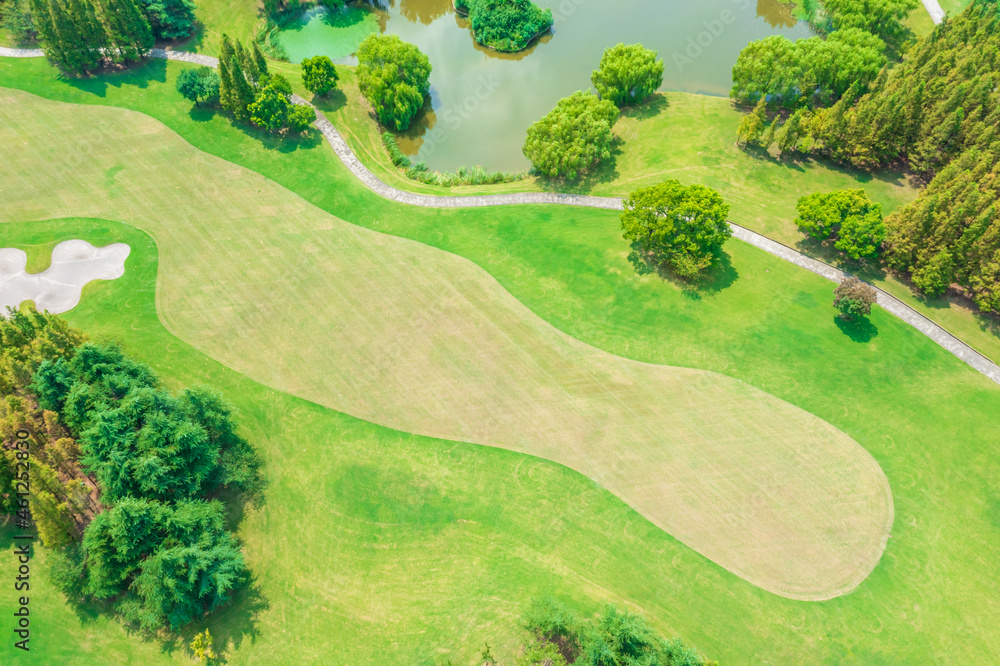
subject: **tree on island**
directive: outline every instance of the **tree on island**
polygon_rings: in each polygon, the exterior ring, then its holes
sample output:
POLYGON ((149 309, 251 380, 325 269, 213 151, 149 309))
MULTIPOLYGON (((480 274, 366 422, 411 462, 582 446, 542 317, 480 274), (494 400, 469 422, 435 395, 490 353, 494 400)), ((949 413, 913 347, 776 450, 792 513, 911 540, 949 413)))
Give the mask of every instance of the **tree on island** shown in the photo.
POLYGON ((361 91, 371 104, 382 124, 397 130, 405 130, 424 104, 429 91, 429 78, 432 68, 427 57, 415 45, 402 41, 398 36, 374 34, 367 37, 361 44, 357 53, 358 61, 357 74, 361 91))
POLYGON ((617 107, 609 100, 600 100, 590 93, 579 91, 559 101, 555 109, 529 128, 523 152, 537 171, 548 177, 563 177, 569 180, 574 180, 602 161, 610 158, 613 141, 612 128, 619 114, 617 107))
POLYGON ((664 265, 681 277, 693 277, 710 266, 726 241, 733 235, 727 220, 729 207, 715 190, 701 185, 684 186, 676 180, 670 180, 661 184, 633 191, 625 200, 620 218, 625 239, 633 242, 634 247, 646 256, 651 263, 664 265))
POLYGON ((629 45, 619 44, 604 51, 598 70, 593 72, 591 79, 601 99, 608 99, 620 108, 640 103, 659 88, 663 83, 664 64, 662 60, 657 60, 655 52, 645 48, 640 44, 629 45))
POLYGON ((321 96, 325 95, 336 86, 339 77, 335 67, 330 58, 326 56, 316 56, 312 58, 306 58, 301 62, 302 78, 304 87, 315 94, 321 96))
POLYGON ((851 320, 869 315, 872 305, 876 303, 877 293, 872 286, 852 276, 844 279, 835 290, 834 306, 840 311, 845 319, 851 320))
POLYGON ((880 205, 871 201, 863 189, 846 189, 828 193, 815 193, 801 198, 797 205, 798 215, 795 222, 799 228, 815 238, 823 240, 836 236, 834 247, 855 260, 870 259, 878 256, 887 233, 880 205))
POLYGON ((476 42, 484 46, 503 52, 515 52, 523 50, 537 37, 550 29, 553 22, 552 12, 548 9, 543 10, 529 0, 455 0, 455 7, 459 12, 468 16, 476 42))

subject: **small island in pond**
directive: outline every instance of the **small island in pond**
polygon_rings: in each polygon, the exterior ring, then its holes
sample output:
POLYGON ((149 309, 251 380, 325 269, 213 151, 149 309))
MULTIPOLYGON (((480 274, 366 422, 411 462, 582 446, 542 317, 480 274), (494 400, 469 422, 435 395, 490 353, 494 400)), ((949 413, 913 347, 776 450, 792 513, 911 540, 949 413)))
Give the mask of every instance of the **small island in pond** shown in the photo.
POLYGON ((484 46, 503 52, 513 53, 523 50, 537 38, 549 30, 553 24, 552 10, 542 10, 530 0, 454 0, 455 7, 459 14, 469 18, 476 42, 484 46))

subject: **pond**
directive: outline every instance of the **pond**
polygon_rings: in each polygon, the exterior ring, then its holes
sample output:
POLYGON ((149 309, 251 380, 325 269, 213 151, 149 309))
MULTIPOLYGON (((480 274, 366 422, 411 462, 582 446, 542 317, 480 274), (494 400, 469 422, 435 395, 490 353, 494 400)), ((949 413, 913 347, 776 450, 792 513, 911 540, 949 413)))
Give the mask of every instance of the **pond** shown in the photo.
POLYGON ((520 151, 529 126, 552 109, 559 99, 575 91, 591 87, 590 76, 605 49, 620 42, 639 43, 657 51, 665 63, 664 89, 726 96, 731 85, 731 70, 741 49, 751 41, 776 33, 794 39, 810 36, 809 28, 792 15, 793 4, 770 0, 535 0, 540 7, 553 9, 553 31, 519 54, 503 54, 475 45, 468 22, 455 14, 451 0, 385 0, 372 11, 355 7, 332 12, 316 8, 282 32, 281 38, 293 62, 315 54, 326 54, 340 62, 352 63, 348 56, 366 35, 380 29, 417 45, 428 56, 433 67, 431 78, 431 106, 399 140, 404 153, 441 171, 452 171, 461 166, 481 165, 493 170, 523 170, 530 165, 520 151))

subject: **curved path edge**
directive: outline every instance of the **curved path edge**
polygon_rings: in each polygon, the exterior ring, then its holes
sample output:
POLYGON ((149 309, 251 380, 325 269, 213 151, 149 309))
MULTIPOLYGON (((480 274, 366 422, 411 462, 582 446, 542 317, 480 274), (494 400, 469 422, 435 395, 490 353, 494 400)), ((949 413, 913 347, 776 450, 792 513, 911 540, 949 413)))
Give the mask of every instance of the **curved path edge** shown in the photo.
MULTIPOLYGON (((410 205, 435 208, 458 208, 534 204, 568 205, 615 210, 622 209, 622 198, 553 193, 519 193, 467 196, 447 196, 418 194, 394 188, 384 182, 363 165, 334 126, 319 110, 314 108, 316 112, 315 124, 343 164, 368 188, 386 199, 410 205)), ((912 326, 952 354, 994 382, 1000 385, 1000 367, 974 348, 887 292, 872 285, 876 291, 878 304, 895 316, 912 326)), ((834 282, 839 282, 850 274, 739 225, 731 223, 734 237, 834 282)), ((218 58, 186 52, 152 48, 150 57, 181 61, 213 67, 218 67, 218 58)), ((41 57, 45 54, 39 49, 17 49, 0 47, 0 57, 41 57)), ((293 94, 293 103, 311 106, 305 99, 293 94)))

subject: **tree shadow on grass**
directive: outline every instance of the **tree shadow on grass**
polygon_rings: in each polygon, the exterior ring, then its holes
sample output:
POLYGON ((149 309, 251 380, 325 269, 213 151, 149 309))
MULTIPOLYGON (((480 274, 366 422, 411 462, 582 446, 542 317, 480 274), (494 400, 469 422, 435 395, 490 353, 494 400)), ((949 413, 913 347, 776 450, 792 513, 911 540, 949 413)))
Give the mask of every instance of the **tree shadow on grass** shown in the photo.
POLYGON ((669 108, 670 104, 667 95, 663 93, 655 93, 639 104, 621 109, 621 117, 639 120, 646 120, 658 116, 669 108))
POLYGON ((310 101, 319 111, 326 113, 336 112, 345 106, 347 102, 347 97, 338 87, 329 91, 325 96, 314 95, 310 101))
POLYGON ((843 315, 835 315, 834 321, 838 328, 853 341, 859 343, 868 343, 878 335, 879 331, 878 327, 864 317, 847 318, 843 315))
POLYGON ((151 82, 165 83, 167 79, 167 60, 156 58, 148 58, 143 61, 124 67, 103 70, 90 76, 78 77, 59 76, 72 87, 102 98, 106 97, 108 87, 121 88, 127 86, 132 86, 141 89, 147 88, 151 82))
POLYGON ((891 164, 874 171, 857 168, 833 160, 823 155, 809 152, 795 151, 780 155, 776 155, 756 145, 740 144, 739 149, 743 154, 752 159, 790 168, 802 172, 808 167, 819 167, 848 176, 859 183, 865 184, 875 181, 898 187, 917 182, 917 175, 909 171, 900 164, 891 164))
POLYGON ((795 248, 802 253, 828 264, 866 281, 873 281, 884 280, 888 274, 887 269, 877 260, 868 261, 851 259, 834 247, 835 239, 819 239, 806 235, 795 243, 795 248))
POLYGON ((723 250, 717 253, 710 268, 695 276, 680 276, 663 263, 657 261, 653 254, 643 250, 637 243, 633 243, 627 259, 640 276, 655 274, 661 279, 672 283, 680 288, 685 296, 693 300, 697 300, 719 293, 736 282, 739 276, 737 269, 732 265, 731 256, 723 250))

